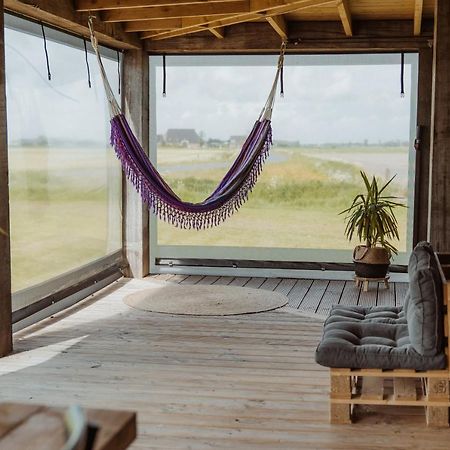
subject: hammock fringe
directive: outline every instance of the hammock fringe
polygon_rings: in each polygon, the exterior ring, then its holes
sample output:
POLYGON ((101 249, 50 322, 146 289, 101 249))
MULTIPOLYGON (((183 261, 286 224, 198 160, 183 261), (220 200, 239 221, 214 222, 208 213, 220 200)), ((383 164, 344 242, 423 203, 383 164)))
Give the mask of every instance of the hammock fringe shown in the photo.
MULTIPOLYGON (((193 229, 198 230, 211 228, 219 225, 236 212, 247 200, 255 185, 267 159, 272 145, 272 132, 270 122, 268 122, 266 135, 261 147, 243 183, 237 191, 220 206, 212 210, 207 208, 203 211, 197 211, 199 204, 184 204, 192 207, 192 212, 188 208, 180 209, 179 205, 172 205, 173 199, 160 192, 157 188, 143 172, 136 163, 135 159, 130 154, 129 147, 125 141, 114 117, 111 121, 111 142, 117 157, 120 161, 127 178, 134 186, 150 209, 156 216, 176 227, 184 229, 193 229)), ((135 145, 139 145, 139 150, 144 151, 136 140, 135 145)))

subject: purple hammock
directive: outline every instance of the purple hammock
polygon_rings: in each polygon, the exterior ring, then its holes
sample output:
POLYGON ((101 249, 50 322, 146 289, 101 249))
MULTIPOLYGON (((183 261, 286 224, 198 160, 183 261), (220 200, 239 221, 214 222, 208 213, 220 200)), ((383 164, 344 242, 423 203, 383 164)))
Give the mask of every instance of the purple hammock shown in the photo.
POLYGON ((161 219, 178 227, 188 229, 204 229, 219 225, 241 207, 245 202, 256 183, 268 156, 272 142, 271 117, 277 85, 282 67, 285 46, 283 45, 274 82, 268 98, 259 118, 254 125, 239 154, 229 170, 210 196, 200 203, 183 202, 164 180, 150 160, 132 131, 115 98, 109 83, 102 63, 92 25, 90 20, 91 40, 96 54, 110 107, 111 115, 111 143, 127 177, 139 193, 151 211, 161 219))

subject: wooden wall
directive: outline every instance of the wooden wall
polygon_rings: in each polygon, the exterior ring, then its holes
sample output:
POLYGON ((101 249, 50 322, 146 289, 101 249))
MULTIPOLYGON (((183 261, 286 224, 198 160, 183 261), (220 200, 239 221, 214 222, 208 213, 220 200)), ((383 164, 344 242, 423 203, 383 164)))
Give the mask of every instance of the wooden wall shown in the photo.
MULTIPOLYGON (((148 155, 149 149, 149 57, 145 51, 137 50, 129 50, 124 53, 123 68, 123 103, 122 108, 134 132, 148 155)), ((140 196, 130 182, 124 181, 123 209, 124 219, 123 224, 124 252, 129 265, 126 276, 141 278, 149 273, 149 217, 148 210, 141 200, 140 196)))
POLYGON ((442 252, 450 252, 450 0, 436 0, 434 42, 433 80, 432 95, 432 119, 430 172, 429 223, 428 237, 436 250, 442 252))
POLYGON ((4 356, 12 351, 12 332, 11 317, 12 313, 11 296, 10 244, 9 235, 9 202, 8 179, 8 160, 7 137, 6 106, 5 83, 4 31, 3 14, 3 0, 0 0, 0 110, 0 356, 4 356))

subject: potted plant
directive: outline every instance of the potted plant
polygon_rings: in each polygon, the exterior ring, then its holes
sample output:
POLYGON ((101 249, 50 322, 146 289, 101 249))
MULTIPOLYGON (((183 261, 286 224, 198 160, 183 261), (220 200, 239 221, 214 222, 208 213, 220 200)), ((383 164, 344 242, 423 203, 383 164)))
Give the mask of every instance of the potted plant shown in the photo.
POLYGON ((349 208, 344 210, 339 214, 346 214, 346 223, 345 234, 350 242, 355 234, 360 241, 366 244, 356 246, 353 253, 353 258, 356 276, 364 278, 385 278, 392 255, 399 253, 390 240, 399 239, 398 222, 394 212, 396 207, 405 207, 405 205, 396 201, 398 197, 385 194, 386 189, 394 179, 395 175, 386 183, 381 188, 375 175, 370 182, 365 172, 360 171, 365 187, 365 192, 357 195, 349 208))

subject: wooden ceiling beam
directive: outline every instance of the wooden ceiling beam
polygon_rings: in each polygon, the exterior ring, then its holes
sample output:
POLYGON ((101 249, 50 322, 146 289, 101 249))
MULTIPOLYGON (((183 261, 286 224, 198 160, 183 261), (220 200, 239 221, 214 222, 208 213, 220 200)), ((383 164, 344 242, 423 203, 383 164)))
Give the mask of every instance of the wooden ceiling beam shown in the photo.
POLYGON ((237 0, 75 0, 75 10, 83 12, 109 10, 121 9, 140 8, 160 6, 175 6, 196 4, 215 3, 223 3, 237 0))
MULTIPOLYGON (((87 38, 89 37, 88 20, 88 13, 82 13, 75 11, 72 0, 60 0, 56 1, 48 0, 4 0, 4 4, 5 10, 42 22, 49 25, 87 38)), ((95 27, 98 40, 102 44, 121 49, 137 49, 143 46, 138 36, 130 33, 125 33, 121 24, 106 24, 99 20, 95 20, 95 27)))
MULTIPOLYGON (((421 37, 412 37, 411 32, 413 20, 375 20, 371 21, 353 21, 354 35, 352 39, 348 39, 343 30, 340 22, 309 22, 289 22, 289 36, 291 41, 286 51, 293 54, 359 52, 385 52, 416 51, 422 48, 429 48, 429 41, 433 34, 433 20, 424 20, 422 33, 421 37), (298 39, 297 45, 291 43, 298 39)), ((226 39, 214 39, 208 36, 198 35, 191 36, 187 35, 165 40, 146 40, 145 49, 151 54, 165 53, 170 54, 238 54, 243 52, 258 54, 264 53, 273 54, 279 51, 280 41, 279 37, 266 22, 239 23, 227 28, 226 39)))
POLYGON ((241 14, 249 12, 251 0, 237 0, 237 1, 217 3, 209 3, 173 6, 160 7, 136 8, 116 10, 112 10, 103 12, 102 17, 105 22, 117 22, 166 18, 195 17, 230 14, 241 14))
POLYGON ((423 0, 415 0, 414 13, 414 35, 418 37, 421 33, 422 20, 423 12, 423 0))
POLYGON ((352 24, 352 20, 351 13, 349 5, 348 0, 338 0, 337 2, 337 6, 340 18, 345 32, 346 36, 350 37, 353 35, 352 24))
POLYGON ((268 16, 266 20, 272 27, 276 33, 280 36, 282 40, 287 40, 288 38, 288 30, 287 23, 282 15, 278 15, 280 16, 268 16))
MULTIPOLYGON (((256 20, 308 8, 324 5, 335 4, 335 0, 251 0, 252 12, 245 14, 240 14, 230 15, 229 18, 217 20, 213 18, 208 24, 212 28, 234 25, 234 24, 256 20)), ((180 30, 176 30, 168 32, 161 33, 155 36, 151 39, 166 39, 187 34, 196 33, 205 30, 200 26, 194 25, 184 27, 180 30)), ((146 37, 140 36, 145 39, 146 37)))
POLYGON ((221 28, 217 27, 219 28, 208 28, 208 29, 216 38, 220 39, 224 39, 225 35, 225 28, 221 28))

